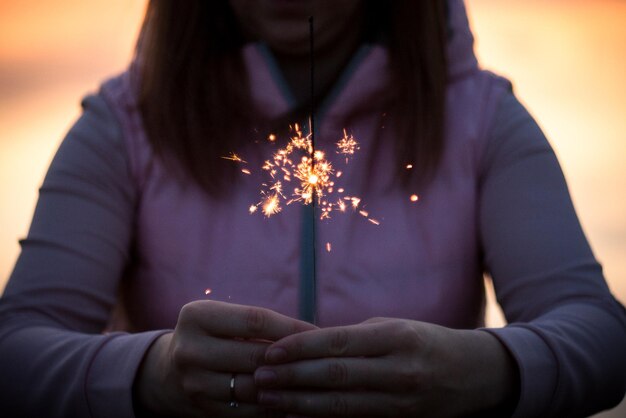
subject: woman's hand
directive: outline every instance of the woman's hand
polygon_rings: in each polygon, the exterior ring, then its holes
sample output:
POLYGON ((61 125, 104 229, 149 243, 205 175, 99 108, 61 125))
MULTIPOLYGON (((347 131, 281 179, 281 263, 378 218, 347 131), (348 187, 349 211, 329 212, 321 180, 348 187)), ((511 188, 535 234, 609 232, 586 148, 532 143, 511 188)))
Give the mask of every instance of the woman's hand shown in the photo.
POLYGON ((416 321, 393 319, 373 319, 357 325, 314 330, 286 337, 270 346, 266 353, 266 365, 257 369, 254 376, 259 389, 259 403, 288 413, 309 416, 375 416, 400 417, 423 416, 464 416, 481 411, 493 411, 499 408, 510 408, 516 399, 517 367, 508 352, 494 336, 481 330, 455 330, 416 321))
POLYGON ((295 333, 315 329, 313 325, 262 308, 237 305, 213 301, 197 301, 185 305, 181 310, 175 330, 158 338, 146 354, 135 381, 135 395, 138 409, 161 415, 193 417, 197 416, 246 417, 268 416, 266 407, 256 405, 257 391, 252 375, 257 368, 264 363, 266 349, 272 342, 295 333), (235 397, 238 402, 237 408, 229 406, 231 399, 230 380, 236 374, 235 397))

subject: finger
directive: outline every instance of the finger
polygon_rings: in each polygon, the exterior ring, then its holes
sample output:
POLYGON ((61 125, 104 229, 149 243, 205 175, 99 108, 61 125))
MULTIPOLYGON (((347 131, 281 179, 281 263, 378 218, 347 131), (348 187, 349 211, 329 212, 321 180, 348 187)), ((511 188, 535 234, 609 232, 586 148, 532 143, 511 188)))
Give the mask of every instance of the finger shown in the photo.
POLYGON ((239 305, 216 301, 196 301, 184 306, 181 311, 181 317, 199 327, 211 335, 219 336, 243 338, 264 339, 274 341, 292 334, 318 328, 311 324, 283 315, 268 309, 258 307, 239 305))
POLYGON ((288 336, 273 344, 267 349, 265 361, 269 364, 279 363, 311 358, 338 357, 379 356, 386 354, 393 349, 392 342, 389 338, 385 338, 385 323, 373 323, 339 327, 335 327, 308 331, 288 336))
POLYGON ((419 399, 397 395, 393 395, 377 392, 305 392, 293 391, 289 392, 269 391, 260 391, 258 399, 260 405, 275 408, 293 414, 305 415, 312 417, 400 417, 417 416, 419 412, 419 399))
POLYGON ((174 363, 182 370, 200 368, 217 372, 240 373, 252 373, 261 365, 265 363, 265 352, 270 343, 257 341, 226 339, 207 336, 194 339, 179 339, 174 342, 173 351, 174 363))
POLYGON ((240 418, 285 418, 285 413, 278 410, 255 404, 238 403, 236 407, 230 406, 230 403, 216 402, 204 399, 200 399, 194 402, 195 406, 201 413, 200 417, 240 418))
POLYGON ((257 395, 257 387, 251 374, 235 374, 234 387, 234 393, 231 393, 231 381, 234 374, 220 373, 216 373, 200 370, 193 373, 186 373, 182 379, 182 385, 184 393, 192 400, 201 399, 226 403, 233 401, 247 403, 256 403, 257 395))
POLYGON ((397 318, 379 317, 372 317, 374 318, 370 318, 365 321, 362 322, 362 324, 367 324, 376 323, 387 322, 395 320, 397 318))
POLYGON ((305 360, 279 365, 260 367, 254 374, 254 381, 259 388, 310 388, 330 390, 343 389, 360 389, 394 391, 408 390, 416 385, 415 379, 403 370, 398 370, 391 359, 383 358, 347 358, 338 357, 310 360, 305 360))

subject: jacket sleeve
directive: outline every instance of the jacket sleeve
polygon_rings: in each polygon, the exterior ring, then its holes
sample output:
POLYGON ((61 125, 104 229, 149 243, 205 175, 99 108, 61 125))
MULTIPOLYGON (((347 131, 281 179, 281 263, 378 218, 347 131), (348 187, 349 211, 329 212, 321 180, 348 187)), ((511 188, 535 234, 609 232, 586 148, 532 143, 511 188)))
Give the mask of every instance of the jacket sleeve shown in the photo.
POLYGON ((497 297, 509 324, 502 329, 489 329, 508 349, 517 362, 520 378, 520 393, 514 417, 583 417, 620 403, 626 389, 626 313, 623 306, 612 296, 604 279, 601 267, 591 251, 576 215, 565 180, 555 155, 540 129, 510 91, 501 101, 484 155, 481 181, 480 226, 485 266, 493 281, 497 297))
POLYGON ((103 99, 98 96, 89 96, 83 102, 83 114, 70 131, 57 152, 43 183, 32 223, 27 238, 21 241, 22 250, 0 303, 0 410, 8 416, 45 417, 133 417, 132 386, 136 371, 147 348, 163 331, 134 334, 116 333, 103 333, 116 300, 119 282, 124 268, 128 262, 136 194, 128 178, 128 171, 121 131, 103 99))

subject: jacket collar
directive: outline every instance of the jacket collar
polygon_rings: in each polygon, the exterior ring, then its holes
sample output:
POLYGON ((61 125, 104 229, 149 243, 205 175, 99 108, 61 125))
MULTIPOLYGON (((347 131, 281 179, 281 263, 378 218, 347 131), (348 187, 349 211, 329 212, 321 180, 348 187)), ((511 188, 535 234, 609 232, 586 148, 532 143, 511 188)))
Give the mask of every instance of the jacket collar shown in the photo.
MULTIPOLYGON (((317 119, 344 116, 346 111, 354 112, 380 102, 387 97, 389 78, 387 50, 382 46, 383 45, 364 45, 357 51, 326 99, 318 111, 317 119)), ((261 43, 255 43, 245 46, 243 52, 252 93, 253 101, 258 109, 267 117, 276 117, 289 111, 294 105, 294 99, 273 55, 267 46, 261 43)), ((474 51, 474 38, 471 31, 465 5, 463 0, 448 0, 448 39, 447 52, 449 80, 453 82, 478 69, 478 64, 474 51)))

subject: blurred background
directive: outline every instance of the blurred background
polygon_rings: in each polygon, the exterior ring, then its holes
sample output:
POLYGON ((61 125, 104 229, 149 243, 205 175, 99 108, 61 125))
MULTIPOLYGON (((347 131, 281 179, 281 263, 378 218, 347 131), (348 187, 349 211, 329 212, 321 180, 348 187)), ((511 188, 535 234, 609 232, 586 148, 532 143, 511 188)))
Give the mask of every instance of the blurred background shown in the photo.
MULTIPOLYGON (((626 1, 620 0, 466 0, 477 41, 477 52, 483 66, 509 77, 514 83, 516 92, 542 126, 560 158, 581 221, 597 256, 603 264, 609 285, 620 301, 626 303, 626 110, 626 1)), ((37 191, 56 148, 80 111, 79 102, 82 95, 96 90, 103 79, 124 69, 130 58, 145 6, 146 0, 0 0, 0 293, 3 289, 19 251, 18 240, 26 234, 37 197, 37 191)), ((491 294, 487 322, 494 326, 505 324, 491 294)), ((596 417, 626 418, 626 401, 617 408, 596 417)))

